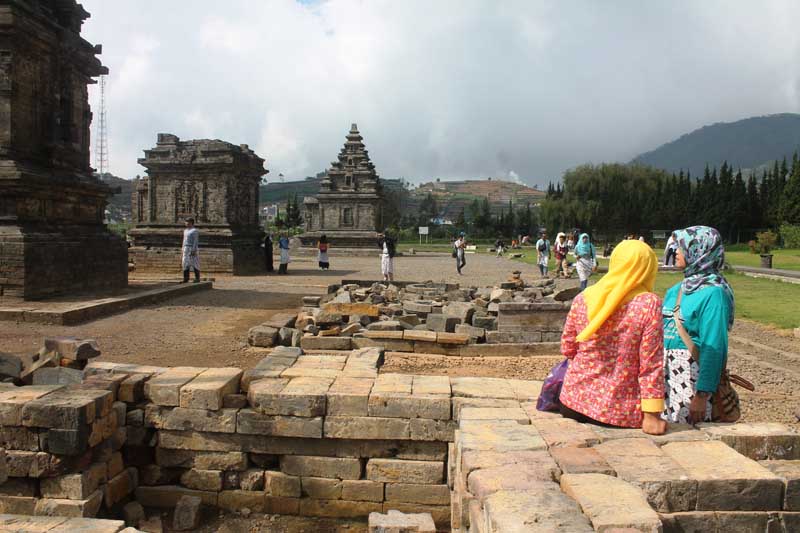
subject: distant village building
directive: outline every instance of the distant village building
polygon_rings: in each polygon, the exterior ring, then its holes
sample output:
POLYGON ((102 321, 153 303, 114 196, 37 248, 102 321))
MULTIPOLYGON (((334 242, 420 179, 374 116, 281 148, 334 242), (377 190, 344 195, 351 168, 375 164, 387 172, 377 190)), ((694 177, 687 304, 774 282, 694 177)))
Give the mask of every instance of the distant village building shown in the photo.
POLYGON ((263 237, 259 216, 259 187, 262 176, 268 173, 261 158, 246 145, 235 145, 224 141, 207 139, 182 141, 175 135, 163 133, 158 135, 156 147, 146 151, 139 163, 147 169, 147 177, 137 181, 132 200, 132 213, 136 227, 129 232, 132 242, 129 252, 137 270, 176 270, 180 266, 182 237, 185 219, 193 216, 200 233, 200 258, 202 271, 246 274, 264 271, 264 263, 261 245, 263 237))
POLYGON ((324 233, 335 247, 375 247, 378 233, 382 223, 382 186, 378 175, 370 159, 356 124, 352 125, 346 141, 337 158, 321 181, 319 192, 316 197, 304 197, 304 208, 305 232, 300 237, 302 243, 307 246, 313 246, 324 233))

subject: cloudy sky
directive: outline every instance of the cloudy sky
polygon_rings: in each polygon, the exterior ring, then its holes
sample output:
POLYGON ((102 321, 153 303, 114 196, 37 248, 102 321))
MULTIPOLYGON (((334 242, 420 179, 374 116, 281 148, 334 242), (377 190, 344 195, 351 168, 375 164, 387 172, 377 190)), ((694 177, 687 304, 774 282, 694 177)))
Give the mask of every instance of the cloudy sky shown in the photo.
POLYGON ((797 112, 800 98, 800 2, 793 0, 723 0, 644 2, 637 0, 483 0, 328 0, 299 2, 288 0, 81 0, 92 16, 83 27, 86 39, 103 45, 102 61, 111 69, 107 91, 111 172, 129 178, 144 171, 136 162, 143 149, 154 146, 157 132, 171 132, 183 138, 217 138, 253 147, 267 162, 272 180, 280 173, 293 180, 324 170, 335 157, 352 122, 357 122, 381 176, 411 179, 517 176, 531 184, 545 184, 568 168, 584 162, 624 161, 705 124, 779 112, 797 112))

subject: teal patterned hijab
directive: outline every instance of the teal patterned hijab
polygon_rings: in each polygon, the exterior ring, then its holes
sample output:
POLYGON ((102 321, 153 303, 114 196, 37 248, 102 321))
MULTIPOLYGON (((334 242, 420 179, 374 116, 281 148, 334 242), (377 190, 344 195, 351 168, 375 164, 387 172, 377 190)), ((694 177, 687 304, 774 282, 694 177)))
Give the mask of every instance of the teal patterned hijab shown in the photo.
POLYGON ((724 248, 721 236, 716 229, 706 226, 693 226, 676 232, 678 245, 682 251, 686 262, 682 284, 682 290, 684 294, 691 294, 708 285, 722 287, 728 296, 731 307, 730 320, 728 326, 729 330, 733 324, 734 308, 735 303, 733 291, 729 284, 721 272, 724 265, 724 248))

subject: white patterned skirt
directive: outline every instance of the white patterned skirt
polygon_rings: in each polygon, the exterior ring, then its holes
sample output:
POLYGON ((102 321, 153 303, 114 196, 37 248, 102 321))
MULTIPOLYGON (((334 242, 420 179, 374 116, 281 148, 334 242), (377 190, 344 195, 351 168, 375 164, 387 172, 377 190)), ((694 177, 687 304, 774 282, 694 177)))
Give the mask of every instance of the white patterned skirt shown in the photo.
MULTIPOLYGON (((699 374, 699 366, 687 349, 664 349, 665 368, 665 410, 661 417, 665 420, 674 423, 689 423, 689 407, 696 390, 696 384, 699 374)), ((710 396, 707 401, 705 421, 711 421, 712 406, 710 396)))
POLYGON ((393 274, 393 258, 388 255, 381 255, 381 269, 382 275, 387 276, 385 275, 393 274))

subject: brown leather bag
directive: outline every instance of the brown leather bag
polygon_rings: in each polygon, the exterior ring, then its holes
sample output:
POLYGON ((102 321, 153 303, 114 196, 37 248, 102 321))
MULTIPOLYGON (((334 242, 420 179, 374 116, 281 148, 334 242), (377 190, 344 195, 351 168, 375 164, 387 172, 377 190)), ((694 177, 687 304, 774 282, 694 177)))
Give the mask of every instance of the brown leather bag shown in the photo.
MULTIPOLYGON (((742 377, 728 372, 727 359, 721 373, 720 380, 717 390, 711 397, 712 407, 712 421, 719 422, 737 422, 741 416, 740 401, 738 394, 731 384, 735 384, 752 392, 756 389, 751 382, 742 377)), ((680 312, 680 305, 682 298, 682 288, 678 294, 674 314, 674 319, 677 331, 695 361, 700 365, 700 353, 684 326, 680 312)))

